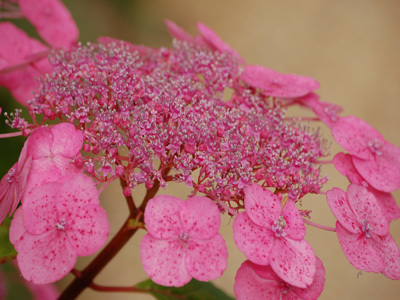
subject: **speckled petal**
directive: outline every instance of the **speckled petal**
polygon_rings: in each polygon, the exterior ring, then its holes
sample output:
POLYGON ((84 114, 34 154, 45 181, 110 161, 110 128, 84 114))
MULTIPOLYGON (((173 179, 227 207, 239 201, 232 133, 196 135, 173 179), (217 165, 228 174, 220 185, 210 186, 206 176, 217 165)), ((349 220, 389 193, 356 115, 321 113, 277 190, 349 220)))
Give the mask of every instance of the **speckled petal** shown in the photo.
POLYGON ((233 225, 233 237, 235 242, 237 246, 245 255, 248 259, 257 264, 261 265, 265 265, 269 264, 270 258, 270 251, 274 244, 275 236, 273 232, 269 229, 261 227, 256 224, 251 220, 246 212, 243 212, 236 216, 233 225))
POLYGON ((191 277, 186 268, 185 257, 186 259, 186 253, 185 244, 178 239, 165 240, 161 240, 153 237, 149 234, 143 237, 140 248, 142 263, 145 271, 155 283, 166 286, 174 286, 179 287, 184 285, 190 281, 192 277, 191 277))
POLYGON ((28 144, 27 149, 27 155, 31 155, 34 160, 41 158, 48 157, 50 154, 50 150, 54 140, 54 136, 50 129, 46 127, 39 127, 33 131, 33 132, 29 137, 27 141, 28 144))
POLYGON ((83 135, 81 131, 76 129, 74 125, 69 123, 62 123, 58 124, 51 128, 54 137, 54 141, 51 147, 51 152, 55 155, 60 155, 69 158, 74 156, 78 154, 82 148, 83 140, 83 135))
POLYGON ((280 278, 289 284, 296 287, 305 288, 312 284, 316 269, 316 257, 312 248, 306 240, 297 241, 286 238, 280 238, 275 241, 275 244, 271 251, 270 265, 280 278))
POLYGON ((11 243, 13 244, 17 251, 18 251, 17 246, 18 243, 23 234, 27 231, 26 230, 23 224, 23 214, 22 207, 19 207, 16 211, 12 220, 9 232, 9 238, 11 243))
POLYGON ((374 195, 378 202, 378 203, 385 214, 385 215, 390 223, 391 220, 396 220, 400 218, 400 207, 397 205, 396 200, 393 196, 393 195, 389 193, 381 192, 371 188, 372 189, 369 189, 374 195))
POLYGON ((398 247, 391 234, 390 233, 384 237, 374 236, 375 243, 374 245, 383 260, 384 265, 384 269, 382 273, 389 278, 396 280, 400 279, 400 251, 398 247))
POLYGON ((352 155, 343 153, 338 153, 334 156, 333 161, 333 163, 336 169, 344 176, 346 176, 351 183, 355 183, 361 185, 366 183, 366 182, 358 172, 354 166, 352 159, 352 155))
POLYGON ((326 196, 327 202, 332 212, 340 223, 348 230, 353 233, 361 232, 360 228, 360 224, 350 206, 348 202, 346 193, 338 188, 334 188, 327 191, 326 196))
POLYGON ((297 240, 301 240, 305 237, 306 229, 304 223, 294 202, 289 200, 286 204, 283 211, 283 216, 286 222, 287 226, 284 230, 288 238, 297 240))
POLYGON ((42 234, 46 232, 54 230, 56 228, 56 224, 59 220, 59 218, 55 202, 57 193, 62 185, 59 183, 47 183, 35 188, 26 194, 23 206, 23 211, 24 215, 23 219, 24 225, 28 232, 32 234, 42 234))
POLYGON ((26 232, 18 243, 18 254, 17 258, 19 267, 23 277, 28 280, 36 284, 44 284, 57 281, 62 278, 74 267, 77 257, 75 250, 68 244, 65 232, 54 230, 41 235, 33 235, 26 232))
MULTIPOLYGON (((249 300, 262 299, 279 300, 281 295, 281 289, 280 282, 276 280, 263 278, 258 275, 253 268, 255 265, 249 261, 245 261, 238 270, 235 279, 234 291, 237 298, 237 300, 249 300)), ((270 269, 268 265, 264 267, 270 269)))
POLYGON ((368 144, 371 140, 372 141, 376 139, 379 142, 385 142, 381 134, 371 126, 363 120, 352 116, 347 116, 339 119, 331 129, 332 134, 337 143, 341 146, 347 151, 351 154, 359 158, 368 160, 373 158, 373 154, 368 144))
POLYGON ((373 159, 367 160, 363 160, 353 156, 353 163, 359 173, 371 186, 378 190, 385 192, 392 192, 400 188, 400 149, 393 145, 387 142, 384 145, 381 149, 382 155, 375 155, 373 159))
POLYGON ((351 264, 357 269, 366 271, 370 272, 371 271, 376 273, 384 271, 384 262, 380 256, 379 252, 374 248, 374 242, 372 238, 366 238, 365 235, 359 234, 354 234, 348 231, 337 222, 336 225, 336 231, 338 238, 339 242, 346 257, 351 264))
POLYGON ((39 159, 32 160, 31 165, 30 171, 27 179, 23 197, 21 202, 24 202, 27 194, 30 191, 34 188, 46 183, 54 182, 59 180, 62 176, 60 169, 55 165, 53 160, 49 158, 41 158, 39 159))
POLYGON ((96 252, 106 243, 109 232, 109 225, 106 212, 100 205, 93 204, 89 204, 78 211, 76 215, 72 215, 68 218, 66 228, 69 243, 74 247, 78 256, 85 256, 90 255, 96 252))
POLYGON ((190 238, 201 239, 208 239, 213 237, 217 234, 220 227, 220 213, 215 203, 212 202, 212 200, 206 197, 191 197, 184 202, 181 207, 180 214, 180 218, 184 231, 188 233, 190 238))
POLYGON ((244 190, 245 194, 244 201, 245 208, 248 215, 253 222, 258 225, 262 227, 270 228, 273 223, 281 216, 282 212, 282 207, 278 197, 269 190, 264 189, 256 183, 253 183, 244 190))
POLYGON ((365 187, 355 184, 349 184, 347 191, 347 198, 350 206, 360 222, 361 225, 364 220, 369 222, 368 223, 372 229, 374 234, 381 235, 386 235, 389 231, 389 223, 384 213, 381 209, 374 195, 368 191, 365 187))
POLYGON ((316 259, 316 270, 314 278, 312 284, 305 289, 298 288, 294 287, 293 286, 292 291, 296 294, 303 300, 314 300, 318 299, 322 292, 324 287, 325 279, 325 270, 322 262, 317 256, 316 259))
POLYGON ((191 276, 200 281, 208 281, 221 277, 227 266, 228 251, 223 238, 219 233, 212 238, 207 240, 197 239, 189 239, 187 244, 186 267, 191 276))

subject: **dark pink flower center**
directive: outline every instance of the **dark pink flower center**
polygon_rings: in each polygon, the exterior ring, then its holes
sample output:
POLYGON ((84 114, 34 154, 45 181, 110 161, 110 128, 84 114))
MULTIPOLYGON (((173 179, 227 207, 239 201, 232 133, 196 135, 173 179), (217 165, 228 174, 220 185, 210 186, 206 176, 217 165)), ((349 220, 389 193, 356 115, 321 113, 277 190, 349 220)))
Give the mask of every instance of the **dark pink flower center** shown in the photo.
POLYGON ((274 223, 271 228, 274 233, 275 233, 276 237, 285 237, 286 235, 285 231, 284 233, 284 228, 288 225, 283 217, 284 216, 280 216, 280 217, 278 220, 274 221, 274 223))
POLYGON ((281 294, 283 295, 287 295, 289 291, 291 288, 291 286, 285 282, 283 281, 282 280, 280 284, 281 286, 281 294))
POLYGON ((364 235, 368 238, 371 238, 371 236, 370 232, 372 229, 369 225, 368 221, 364 219, 362 222, 362 231, 366 234, 364 235))
POLYGON ((179 238, 181 241, 186 242, 187 242, 188 238, 189 238, 189 234, 186 232, 182 232, 181 234, 180 232, 179 238))
POLYGON ((60 218, 59 222, 56 224, 56 228, 59 230, 65 230, 67 225, 67 223, 65 219, 64 218, 60 218))
POLYGON ((381 142, 377 139, 376 139, 368 141, 368 145, 369 147, 372 152, 379 156, 382 155, 382 151, 381 149, 383 145, 383 142, 381 142))

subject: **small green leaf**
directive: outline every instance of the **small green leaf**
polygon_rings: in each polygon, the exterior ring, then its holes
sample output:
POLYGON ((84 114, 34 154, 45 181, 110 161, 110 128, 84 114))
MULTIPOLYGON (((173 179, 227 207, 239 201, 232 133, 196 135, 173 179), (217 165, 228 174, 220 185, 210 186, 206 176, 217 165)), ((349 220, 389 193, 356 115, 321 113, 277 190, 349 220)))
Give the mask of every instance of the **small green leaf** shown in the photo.
POLYGON ((216 287, 210 282, 202 282, 192 279, 187 285, 178 288, 174 287, 167 287, 156 284, 150 279, 148 279, 136 285, 136 287, 141 289, 146 290, 151 294, 158 300, 175 300, 179 299, 192 300, 235 300, 224 292, 216 287))
POLYGON ((15 259, 17 253, 12 245, 9 240, 9 230, 11 222, 11 218, 6 218, 0 226, 0 264, 4 263, 11 260, 15 259))

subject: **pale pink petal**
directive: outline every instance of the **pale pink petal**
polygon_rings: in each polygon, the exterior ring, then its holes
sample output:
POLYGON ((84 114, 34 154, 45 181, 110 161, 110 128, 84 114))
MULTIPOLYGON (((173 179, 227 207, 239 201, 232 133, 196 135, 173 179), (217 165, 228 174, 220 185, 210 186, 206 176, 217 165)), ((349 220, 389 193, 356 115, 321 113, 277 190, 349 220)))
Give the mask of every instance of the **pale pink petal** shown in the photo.
POLYGON ((51 132, 52 132, 54 136, 54 140, 51 146, 51 152, 55 155, 60 155, 66 157, 72 157, 78 154, 82 148, 83 140, 83 133, 79 130, 77 130, 73 124, 69 123, 62 123, 58 124, 51 128, 51 132))
POLYGON ((78 213, 81 209, 87 205, 92 204, 99 204, 98 196, 99 197, 98 191, 93 180, 89 176, 82 174, 78 174, 73 176, 63 183, 61 187, 57 192, 56 201, 57 208, 60 213, 64 213, 67 212, 71 214, 78 213))
MULTIPOLYGON (((281 287, 280 282, 272 279, 266 279, 261 277, 255 272, 254 267, 256 265, 249 261, 245 261, 238 270, 235 279, 234 291, 236 296, 238 300, 249 300, 262 299, 279 300, 281 295, 281 287)), ((264 266, 262 267, 267 268, 272 271, 269 266, 264 266)))
POLYGON ((30 0, 18 0, 19 5, 22 12, 25 16, 35 27, 42 38, 48 43, 54 47, 64 47, 68 49, 78 40, 79 32, 77 27, 70 13, 61 1, 57 0, 38 0, 34 1, 30 0))
POLYGON ((30 51, 30 39, 25 32, 17 27, 13 24, 9 22, 0 22, 0 69, 19 63, 23 62, 25 57, 30 51))
POLYGON ((373 194, 368 191, 365 187, 355 184, 349 184, 347 191, 347 198, 350 206, 361 224, 364 220, 367 221, 369 225, 372 229, 373 233, 382 236, 388 234, 389 230, 389 223, 385 215, 373 194))
POLYGON ((182 230, 182 226, 180 218, 180 210, 184 200, 179 199, 179 198, 167 195, 158 195, 149 201, 145 209, 144 218, 147 230, 153 236, 160 239, 166 239, 178 237, 182 230))
POLYGON ((220 213, 215 203, 214 204, 210 198, 204 197, 196 196, 198 197, 192 197, 186 200, 182 205, 180 209, 180 219, 184 230, 188 233, 190 238, 201 239, 208 239, 213 237, 217 234, 220 227, 220 213))
POLYGON ((39 159, 32 160, 30 171, 26 181, 24 192, 22 199, 23 203, 27 194, 30 191, 34 188, 39 186, 43 184, 52 182, 59 181, 59 179, 63 177, 59 168, 55 165, 53 160, 49 158, 43 158, 39 159))
POLYGON ((332 134, 337 143, 341 146, 347 151, 351 154, 359 158, 368 160, 372 158, 373 154, 369 145, 369 143, 375 140, 379 142, 385 142, 381 134, 371 126, 363 120, 352 116, 347 116, 339 119, 331 129, 332 134))
POLYGON ((30 291, 32 295, 34 300, 56 300, 60 296, 60 292, 54 284, 43 284, 45 285, 39 284, 34 284, 28 281, 24 281, 27 287, 30 291))
POLYGON ((278 197, 269 190, 264 189, 256 183, 253 183, 244 190, 245 194, 244 203, 246 211, 251 220, 256 224, 263 227, 269 227, 282 215, 282 207, 278 197))
POLYGON ((364 179, 373 187, 378 190, 385 192, 392 192, 400 188, 400 149, 393 145, 387 142, 384 145, 380 150, 382 155, 376 155, 371 159, 367 160, 363 160, 353 156, 353 162, 357 170, 364 179))
POLYGON ((338 222, 336 224, 336 231, 338 238, 339 242, 346 257, 351 264, 357 269, 367 271, 371 271, 376 273, 384 271, 384 262, 375 248, 373 238, 368 238, 362 234, 354 234, 348 231, 338 222))
POLYGON ((166 286, 175 286, 177 287, 182 286, 189 282, 192 278, 187 270, 185 261, 186 257, 186 247, 184 243, 178 239, 162 240, 152 237, 149 233, 142 238, 140 249, 142 263, 145 271, 155 283, 166 286))
POLYGON ((11 223, 9 234, 9 238, 11 243, 13 244, 17 251, 17 245, 19 241, 22 236, 26 231, 26 230, 23 224, 23 214, 22 207, 19 207, 16 211, 12 220, 11 223))
POLYGON ((46 157, 47 158, 50 154, 51 148, 54 141, 54 136, 52 132, 49 128, 45 127, 40 127, 35 129, 28 139, 26 143, 28 143, 27 150, 27 155, 32 156, 33 160, 46 157))
POLYGON ((270 258, 270 251, 274 244, 275 238, 275 234, 271 230, 264 227, 260 227, 251 220, 246 212, 238 214, 234 220, 233 227, 233 237, 235 242, 237 246, 245 255, 248 259, 257 264, 261 265, 265 265, 269 264, 270 258))
POLYGON ((60 221, 55 202, 57 193, 62 185, 59 183, 53 182, 55 183, 47 183, 35 188, 26 194, 23 205, 24 221, 24 225, 28 232, 32 234, 41 234, 56 229, 56 224, 60 221))
MULTIPOLYGON (((79 168, 74 164, 73 159, 72 157, 64 157, 59 155, 55 155, 51 161, 53 162, 54 166, 56 166, 60 175, 60 177, 62 177, 74 174, 78 174, 83 172, 83 167, 79 168)), ((52 181, 58 180, 58 177, 57 179, 53 179, 52 181)), ((78 154, 77 157, 80 157, 80 154, 78 154)))
POLYGON ((360 225, 359 221, 354 213, 351 208, 348 202, 346 193, 338 188, 334 188, 327 191, 326 196, 327 202, 332 212, 340 223, 348 230, 353 233, 357 233, 361 232, 360 225))
POLYGON ((396 220, 400 218, 400 207, 397 205, 396 200, 393 196, 393 195, 389 193, 381 192, 371 188, 371 189, 368 190, 373 193, 378 202, 378 203, 385 214, 388 220, 396 220))
POLYGON ((314 79, 309 77, 292 74, 282 74, 265 67, 257 65, 250 65, 245 67, 244 71, 241 73, 240 78, 249 85, 262 90, 265 95, 275 97, 287 99, 296 98, 303 96, 319 88, 319 83, 314 79))
POLYGON ((76 215, 71 215, 67 220, 66 230, 69 242, 74 248, 78 256, 85 256, 90 255, 96 252, 106 243, 109 232, 109 225, 106 212, 100 205, 90 204, 78 210, 76 215))
POLYGON ((285 229, 284 229, 286 234, 288 238, 298 240, 300 240, 304 238, 306 231, 306 229, 304 223, 294 202, 289 200, 285 205, 283 212, 283 216, 287 225, 285 229))
POLYGON ((183 29, 173 22, 167 19, 164 20, 167 27, 168 31, 172 37, 182 41, 192 42, 193 43, 194 42, 194 38, 183 29))
POLYGON ((197 239, 189 239, 187 243, 186 263, 186 267, 190 275, 196 279, 202 281, 208 281, 221 277, 227 266, 228 251, 223 238, 219 233, 213 237, 207 240, 197 239))
POLYGON ((374 245, 383 260, 384 265, 384 269, 382 273, 389 278, 396 280, 400 279, 400 251, 393 238, 390 233, 388 235, 381 237, 377 236, 373 237, 376 242, 374 245))
POLYGON ((20 198, 16 198, 17 194, 16 189, 17 189, 16 176, 18 176, 17 172, 18 166, 16 162, 10 169, 3 177, 0 182, 0 225, 6 217, 8 213, 12 214, 13 210, 11 209, 16 206, 19 202, 20 198), (12 180, 12 182, 8 181, 12 180))
MULTIPOLYGON (((24 161, 22 169, 19 165, 18 165, 19 173, 17 177, 15 178, 15 182, 16 188, 15 186, 14 203, 12 207, 11 206, 10 214, 12 214, 15 210, 19 203, 22 198, 24 191, 25 193, 27 180, 31 169, 32 159, 31 155, 24 161)), ((22 163, 23 162, 19 162, 18 164, 22 163)))
POLYGON ((335 167, 342 175, 346 176, 351 183, 355 183, 360 185, 364 185, 366 183, 365 181, 358 172, 354 166, 352 159, 352 156, 349 154, 341 153, 337 153, 334 157, 333 159, 333 163, 335 167))
POLYGON ((305 289, 304 289, 293 287, 292 290, 295 293, 303 300, 313 300, 318 299, 322 292, 324 287, 325 279, 325 270, 322 262, 317 256, 316 259, 316 270, 312 284, 305 289))
POLYGON ((217 34, 211 29, 203 24, 199 22, 198 21, 197 26, 202 36, 209 46, 216 50, 223 52, 227 52, 231 54, 235 57, 241 62, 244 62, 240 55, 231 47, 227 44, 223 42, 217 34))
POLYGON ((316 269, 316 257, 312 248, 307 241, 303 240, 299 241, 286 238, 277 238, 271 252, 270 265, 280 278, 289 284, 296 287, 305 288, 312 284, 316 269))
POLYGON ((62 278, 69 273, 72 268, 74 267, 77 257, 75 250, 69 244, 66 236, 63 231, 54 230, 41 235, 33 235, 26 232, 20 240, 18 244, 18 254, 17 258, 19 267, 23 277, 27 280, 37 284, 44 284, 54 282, 62 278))

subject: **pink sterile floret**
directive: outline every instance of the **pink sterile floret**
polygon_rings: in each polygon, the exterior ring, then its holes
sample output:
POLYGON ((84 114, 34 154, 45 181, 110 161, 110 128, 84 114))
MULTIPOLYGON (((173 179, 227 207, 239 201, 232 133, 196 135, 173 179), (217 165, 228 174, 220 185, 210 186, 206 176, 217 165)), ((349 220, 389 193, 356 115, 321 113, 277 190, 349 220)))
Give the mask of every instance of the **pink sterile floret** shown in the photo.
POLYGON ((26 155, 27 149, 27 143, 25 143, 20 155, 18 162, 14 164, 8 172, 4 176, 0 182, 0 222, 1 224, 9 212, 10 217, 15 210, 23 194, 25 187, 27 178, 29 173, 32 160, 32 157, 26 155))
POLYGON ((312 284, 304 289, 293 286, 282 280, 273 270, 270 266, 262 266, 255 264, 250 261, 245 261, 238 270, 235 279, 234 291, 238 300, 251 300, 258 299, 281 300, 315 300, 320 296, 323 290, 325 281, 325 271, 322 262, 319 258, 316 258, 316 270, 312 284))
POLYGON ((233 237, 239 249, 244 252, 247 258, 254 263, 261 265, 271 265, 272 269, 278 274, 278 276, 291 285, 301 288, 305 288, 312 283, 316 269, 315 264, 316 258, 312 248, 304 239, 305 233, 305 228, 304 223, 293 201, 288 201, 283 210, 279 198, 271 192, 254 183, 245 189, 245 196, 244 203, 246 211, 237 215, 233 225, 233 237))
POLYGON ((355 184, 350 184, 347 190, 347 193, 337 188, 333 188, 327 192, 327 201, 330 208, 337 219, 336 226, 336 230, 339 241, 346 257, 353 266, 361 270, 376 272, 381 272, 386 276, 393 279, 400 279, 400 252, 395 242, 389 232, 389 223, 373 194, 368 191, 365 187, 355 184))
POLYGON ((397 204, 395 198, 389 193, 379 191, 369 185, 362 177, 358 172, 353 163, 351 154, 339 153, 334 156, 333 163, 336 169, 343 175, 347 177, 350 183, 354 183, 366 187, 375 197, 381 207, 382 211, 389 220, 395 220, 400 218, 400 208, 397 204))
POLYGON ((314 91, 319 88, 319 84, 314 78, 292 74, 283 74, 265 67, 257 65, 250 65, 245 67, 244 71, 241 73, 240 78, 246 83, 251 86, 262 90, 263 94, 268 96, 287 99, 298 98, 314 91))
POLYGON ((51 72, 52 68, 47 58, 33 59, 36 55, 42 56, 43 51, 48 51, 48 48, 35 39, 31 38, 23 31, 18 28, 13 24, 9 22, 2 22, 0 25, 0 85, 7 87, 15 98, 23 105, 27 105, 27 101, 33 97, 32 91, 38 92, 39 88, 39 83, 36 78, 45 73, 51 72), (33 62, 28 64, 31 60, 33 62))
POLYGON ((141 241, 141 257, 144 269, 154 282, 166 286, 183 286, 193 278, 202 281, 207 281, 220 277, 227 266, 227 258, 228 254, 224 239, 218 232, 220 225, 220 216, 218 208, 208 197, 192 197, 184 201, 176 197, 165 195, 159 195, 149 201, 146 208, 144 218, 148 233, 141 241))
POLYGON ((376 189, 385 192, 391 192, 400 188, 400 149, 386 141, 384 139, 380 133, 363 120, 352 116, 348 116, 339 119, 332 128, 332 134, 337 143, 350 153, 355 167, 362 177, 372 186, 376 189))
POLYGON ((56 48, 60 47, 64 47, 69 50, 74 45, 78 39, 79 33, 77 26, 68 10, 60 0, 18 0, 20 8, 25 17, 33 24, 42 38, 50 45, 56 48))
POLYGON ((62 123, 56 125, 51 128, 41 127, 35 130, 27 140, 27 155, 32 156, 31 169, 26 183, 25 194, 31 189, 44 183, 59 181, 66 176, 70 174, 81 173, 83 168, 74 165, 74 159, 80 156, 80 152, 83 142, 83 136, 82 132, 76 129, 75 126, 69 123, 62 123))
POLYGON ((16 212, 10 228, 10 240, 18 253, 18 265, 24 278, 36 284, 43 284, 53 282, 62 278, 72 269, 78 256, 86 256, 97 252, 107 241, 109 226, 105 210, 99 205, 98 192, 92 179, 84 174, 79 174, 68 179, 63 184, 56 182, 44 184, 34 189, 26 195, 25 202, 16 212))

